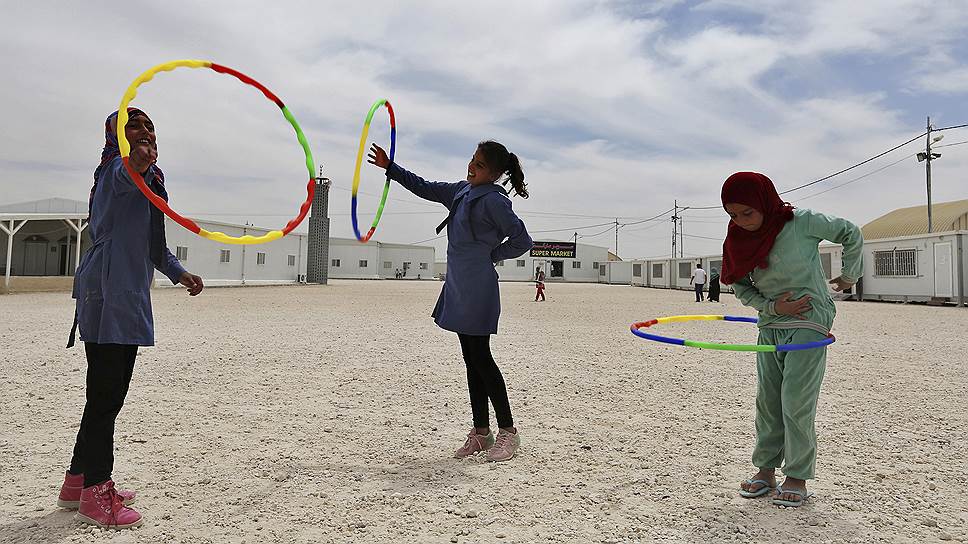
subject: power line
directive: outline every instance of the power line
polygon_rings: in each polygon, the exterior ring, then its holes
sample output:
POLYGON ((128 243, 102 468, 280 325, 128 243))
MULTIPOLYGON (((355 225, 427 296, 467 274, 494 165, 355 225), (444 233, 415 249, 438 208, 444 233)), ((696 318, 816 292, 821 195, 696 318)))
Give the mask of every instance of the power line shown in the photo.
POLYGON ((932 129, 933 132, 937 131, 941 131, 955 129, 963 128, 968 127, 968 124, 960 124, 962 125, 958 125, 932 129))
POLYGON ((796 200, 799 202, 812 198, 861 180, 886 169, 892 167, 917 155, 916 152, 868 173, 843 183, 824 190, 798 199, 796 200))
MULTIPOLYGON (((780 195, 786 194, 817 184, 859 167, 905 146, 919 139, 927 134, 927 132, 922 132, 916 136, 908 140, 889 149, 841 170, 810 182, 779 192, 780 195)), ((713 205, 715 206, 691 207, 685 209, 701 210, 710 209, 718 209, 722 207, 721 205, 713 205)), ((949 128, 959 128, 966 125, 962 125, 957 127, 946 127, 949 128)))

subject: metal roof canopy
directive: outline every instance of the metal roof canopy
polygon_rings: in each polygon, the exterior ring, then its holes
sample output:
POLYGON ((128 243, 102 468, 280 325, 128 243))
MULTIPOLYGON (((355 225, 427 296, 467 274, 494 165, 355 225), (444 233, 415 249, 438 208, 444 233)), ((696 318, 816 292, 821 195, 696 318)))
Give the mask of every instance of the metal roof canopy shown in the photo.
POLYGON ((0 212, 0 230, 7 235, 7 243, 5 277, 5 285, 9 290, 11 274, 11 266, 14 237, 29 220, 62 220, 71 227, 77 235, 77 248, 75 252, 75 261, 74 272, 78 269, 81 252, 81 233, 89 224, 86 220, 88 216, 88 212, 42 213, 0 212))
MULTIPOLYGON (((862 229, 865 240, 874 240, 928 234, 927 213, 927 205, 922 205, 894 210, 864 225, 862 229)), ((935 232, 930 234, 937 234, 944 232, 968 230, 968 199, 963 200, 932 204, 933 223, 935 232)))

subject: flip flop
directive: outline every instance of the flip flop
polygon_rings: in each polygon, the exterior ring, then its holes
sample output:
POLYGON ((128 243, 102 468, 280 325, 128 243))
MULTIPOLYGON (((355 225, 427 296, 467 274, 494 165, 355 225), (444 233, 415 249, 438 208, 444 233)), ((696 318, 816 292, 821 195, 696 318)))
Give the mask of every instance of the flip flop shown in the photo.
POLYGON ((747 479, 745 483, 749 485, 758 484, 763 486, 754 491, 740 490, 740 496, 744 498, 756 498, 765 495, 774 489, 774 487, 770 485, 770 482, 759 479, 755 480, 751 479, 747 479))
POLYGON ((796 495, 801 498, 796 501, 783 500, 776 498, 772 498, 772 504, 779 506, 790 507, 799 507, 808 499, 814 495, 815 493, 796 490, 784 490, 781 486, 777 486, 776 490, 777 496, 787 493, 796 495))

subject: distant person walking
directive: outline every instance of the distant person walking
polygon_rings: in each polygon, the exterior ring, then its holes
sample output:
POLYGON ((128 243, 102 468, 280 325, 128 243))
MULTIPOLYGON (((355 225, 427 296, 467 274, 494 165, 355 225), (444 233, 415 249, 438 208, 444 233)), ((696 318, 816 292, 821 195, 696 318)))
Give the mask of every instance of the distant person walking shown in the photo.
POLYGON ((720 284, 720 275, 717 268, 713 267, 710 272, 708 291, 708 300, 711 302, 720 302, 719 298, 721 289, 720 284))
POLYGON ((697 263, 696 268, 693 272, 689 283, 695 287, 696 298, 696 302, 703 302, 703 289, 706 282, 706 272, 702 267, 702 263, 697 263))
POLYGON ((535 273, 536 289, 536 293, 535 302, 539 302, 539 296, 541 301, 545 301, 546 299, 544 292, 545 288, 544 279, 545 281, 545 274, 541 268, 537 266, 535 273))

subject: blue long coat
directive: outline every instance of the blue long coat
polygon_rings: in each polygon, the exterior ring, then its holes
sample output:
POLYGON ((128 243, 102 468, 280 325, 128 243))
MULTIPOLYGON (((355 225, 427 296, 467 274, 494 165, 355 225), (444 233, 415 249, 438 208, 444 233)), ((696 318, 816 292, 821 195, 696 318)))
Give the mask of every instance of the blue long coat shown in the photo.
MULTIPOLYGON (((149 255, 151 231, 150 224, 150 203, 130 179, 120 157, 115 157, 100 168, 89 217, 92 246, 84 255, 75 274, 73 296, 76 300, 76 318, 81 340, 86 342, 154 346, 153 318, 149 291, 152 280, 154 266, 149 255)), ((185 270, 174 255, 165 247, 163 268, 158 269, 176 284, 185 270)), ((155 182, 153 172, 149 171, 144 180, 160 197, 168 199, 163 185, 155 182)))
POLYGON ((516 258, 531 249, 533 242, 520 218, 513 212, 511 202, 503 188, 495 184, 472 186, 466 181, 454 183, 429 182, 394 163, 387 170, 388 176, 419 197, 443 204, 449 211, 446 279, 432 315, 437 325, 446 330, 467 335, 488 335, 497 333, 500 310, 500 296, 497 273, 493 266, 497 261, 516 258))

